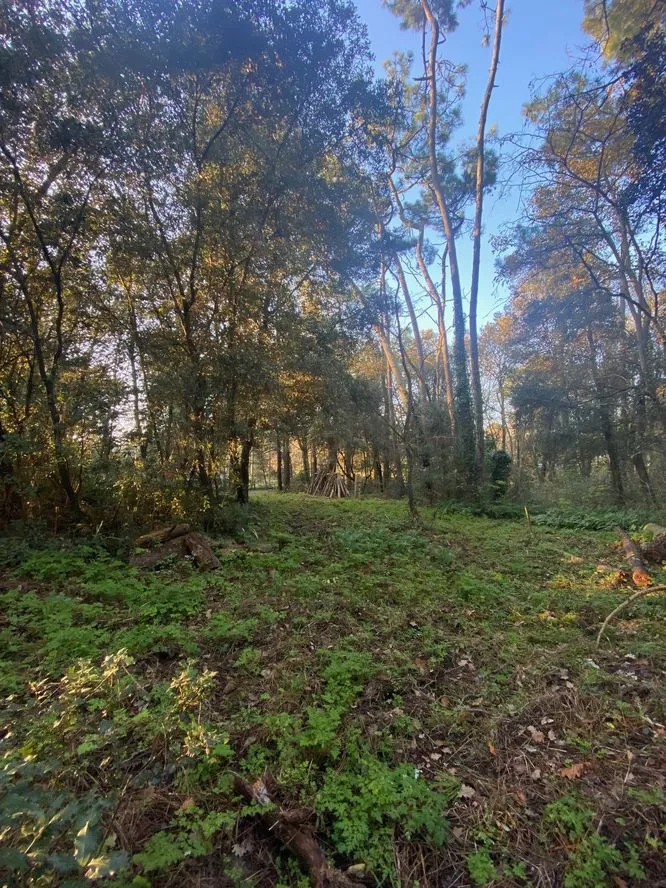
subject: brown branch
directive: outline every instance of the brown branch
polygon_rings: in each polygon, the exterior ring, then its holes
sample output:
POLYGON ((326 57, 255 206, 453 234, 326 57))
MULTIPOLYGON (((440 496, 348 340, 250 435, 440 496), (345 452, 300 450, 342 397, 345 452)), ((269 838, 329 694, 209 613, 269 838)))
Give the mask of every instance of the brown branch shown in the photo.
MULTIPOLYGON (((294 817, 287 811, 270 809, 260 815, 263 823, 272 836, 276 837, 287 849, 296 855, 307 872, 313 888, 351 888, 354 884, 344 873, 330 866, 319 844, 312 834, 293 823, 294 817)), ((266 786, 262 780, 258 779, 251 785, 240 777, 236 777, 234 784, 235 791, 248 801, 263 806, 268 806, 272 803, 266 786)))
POLYGON ((641 597, 654 593, 658 593, 666 591, 666 585, 659 585, 641 589, 637 591, 612 611, 606 618, 603 623, 597 636, 596 647, 598 650, 603 633, 611 619, 635 600, 641 597))

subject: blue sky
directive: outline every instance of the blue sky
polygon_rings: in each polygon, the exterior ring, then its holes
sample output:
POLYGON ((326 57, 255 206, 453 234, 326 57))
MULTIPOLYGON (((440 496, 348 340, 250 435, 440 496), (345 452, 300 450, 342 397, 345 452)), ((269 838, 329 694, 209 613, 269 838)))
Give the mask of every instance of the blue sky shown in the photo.
MULTIPOLYGON (((496 123, 500 136, 523 129, 522 107, 530 95, 530 83, 561 71, 573 65, 590 39, 582 30, 583 0, 508 0, 500 63, 488 119, 489 126, 496 123)), ((464 123, 460 133, 461 141, 472 138, 476 130, 479 107, 487 77, 491 49, 482 46, 482 19, 478 0, 459 13, 459 26, 440 51, 452 60, 468 66, 467 93, 463 108, 464 123)), ((517 189, 514 194, 500 196, 491 193, 487 198, 484 209, 484 241, 479 299, 479 320, 481 325, 501 307, 507 296, 506 291, 495 283, 495 258, 492 254, 488 239, 502 223, 515 219, 520 212, 517 189)), ((404 51, 413 50, 417 60, 414 71, 418 75, 420 43, 417 33, 401 30, 397 19, 385 8, 380 0, 355 0, 361 18, 367 25, 378 74, 383 74, 383 62, 397 50, 404 51)), ((471 249, 467 243, 461 243, 459 251, 463 274, 463 286, 468 290, 471 249)))

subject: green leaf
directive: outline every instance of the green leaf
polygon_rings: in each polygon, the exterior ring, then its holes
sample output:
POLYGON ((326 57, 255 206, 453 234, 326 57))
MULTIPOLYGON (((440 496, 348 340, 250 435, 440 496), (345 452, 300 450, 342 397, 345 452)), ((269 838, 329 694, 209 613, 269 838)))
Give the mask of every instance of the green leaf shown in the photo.
POLYGON ((72 855, 57 853, 55 853, 48 856, 47 861, 57 873, 64 875, 80 872, 80 867, 78 863, 72 855))
POLYGON ((100 831, 95 826, 93 820, 87 820, 76 836, 74 842, 74 856, 79 863, 84 866, 91 860, 100 843, 101 839, 100 831))

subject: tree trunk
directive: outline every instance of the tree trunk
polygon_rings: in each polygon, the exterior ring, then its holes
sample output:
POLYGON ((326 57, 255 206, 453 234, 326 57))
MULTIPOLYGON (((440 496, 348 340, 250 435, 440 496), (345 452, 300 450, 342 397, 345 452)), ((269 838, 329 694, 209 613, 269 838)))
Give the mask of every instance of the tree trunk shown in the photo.
POLYGON ((283 491, 283 474, 282 453, 282 449, 280 437, 278 435, 276 445, 277 443, 277 483, 278 491, 283 491))
POLYGON ((648 470, 642 452, 637 452, 632 457, 632 462, 644 493, 646 497, 654 506, 658 506, 658 502, 650 479, 648 470))
POLYGON ((283 484, 285 490, 289 490, 291 485, 292 473, 292 467, 290 447, 290 439, 287 437, 284 444, 283 461, 283 484))
POLYGON ((242 442, 239 461, 236 497, 237 502, 243 504, 247 504, 249 500, 250 470, 250 459, 253 443, 251 438, 242 442))
POLYGON ((298 442, 301 453, 303 470, 304 480, 306 485, 309 486, 311 481, 311 477, 309 459, 307 441, 303 441, 298 438, 298 442))
POLYGON ((453 365, 455 393, 458 462, 462 473, 462 489, 475 495, 478 490, 478 480, 476 476, 476 443, 467 365, 465 334, 465 320, 461 282, 457 254, 456 235, 446 199, 440 180, 437 147, 438 92, 437 77, 437 59, 439 40, 439 24, 427 0, 422 0, 424 13, 431 30, 430 46, 427 63, 427 76, 429 95, 428 141, 430 160, 430 187, 439 212, 447 243, 453 296, 454 330, 453 365))
POLYGON ((477 478, 480 482, 483 478, 485 446, 482 389, 478 347, 477 313, 480 269, 482 220, 485 177, 485 133, 488 111, 499 62, 504 10, 504 0, 496 0, 495 23, 492 57, 485 91, 480 112, 476 142, 477 154, 475 196, 475 214, 473 232, 472 276, 470 294, 469 334, 470 338, 470 359, 475 420, 476 446, 476 470, 477 478))

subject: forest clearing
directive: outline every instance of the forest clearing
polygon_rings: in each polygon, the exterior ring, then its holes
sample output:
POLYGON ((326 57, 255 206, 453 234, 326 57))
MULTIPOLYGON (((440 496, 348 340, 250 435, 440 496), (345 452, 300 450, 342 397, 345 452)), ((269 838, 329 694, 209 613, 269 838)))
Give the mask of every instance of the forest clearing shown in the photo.
POLYGON ((239 796, 237 779, 265 786, 274 811, 315 839, 332 867, 355 874, 339 884, 600 886, 658 885, 666 878, 663 821, 666 763, 665 634, 659 598, 641 598, 609 627, 597 651, 596 635, 605 616, 627 596, 626 562, 614 531, 585 531, 476 516, 464 510, 423 509, 422 526, 414 526, 404 503, 372 499, 327 501, 298 494, 259 494, 242 527, 213 543, 221 567, 207 573, 168 553, 159 569, 141 573, 97 542, 4 541, 1 603, 2 691, 10 696, 2 718, 4 866, 13 863, 18 874, 43 873, 34 884, 78 884, 85 872, 115 886, 312 885, 299 855, 264 826, 266 806, 239 796))
POLYGON ((666 0, 0 0, 0 888, 601 888, 666 888, 666 0))

